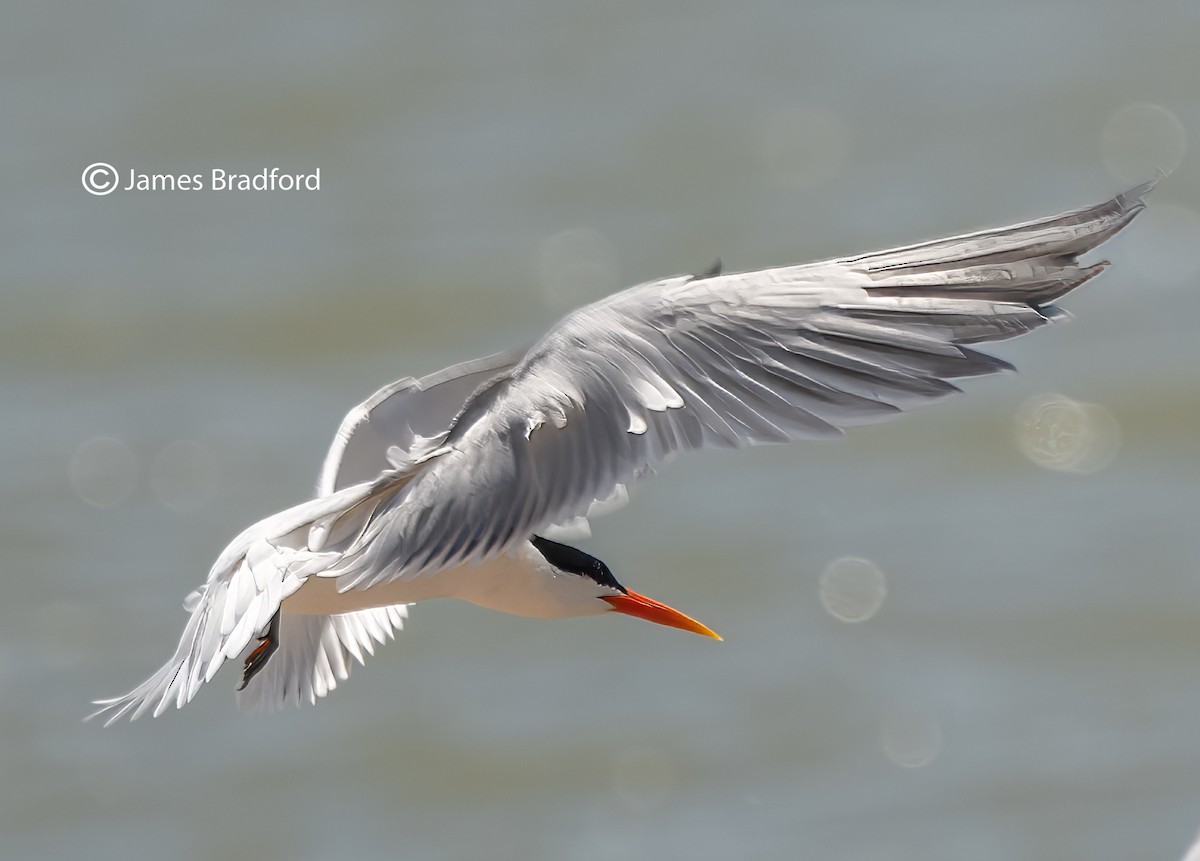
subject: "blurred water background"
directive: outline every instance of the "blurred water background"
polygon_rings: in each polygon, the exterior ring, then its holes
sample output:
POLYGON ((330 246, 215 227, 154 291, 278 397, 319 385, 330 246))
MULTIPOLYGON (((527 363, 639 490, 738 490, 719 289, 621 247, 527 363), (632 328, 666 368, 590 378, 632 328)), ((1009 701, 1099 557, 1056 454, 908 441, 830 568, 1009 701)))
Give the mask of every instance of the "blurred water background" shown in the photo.
POLYGON ((957 3, 352 3, 70 3, 9 9, 0 38, 2 303, 0 307, 0 559, 0 858, 510 859, 1180 859, 1200 823, 1200 544, 1197 540, 1200 316, 1200 5, 1169 2, 957 3), (384 382, 531 340, 568 308, 627 284, 723 262, 733 271, 857 252, 1095 203, 1160 169, 1174 170, 1134 227, 1102 250, 1113 270, 1066 301, 1075 321, 996 349, 1022 373, 966 383, 967 396, 838 442, 686 457, 597 527, 586 545, 631 586, 679 606, 726 635, 722 644, 622 618, 530 622, 448 602, 418 606, 407 629, 320 706, 262 718, 236 712, 227 670, 186 711, 107 730, 80 722, 91 698, 126 691, 169 656, 185 618, 179 604, 235 532, 308 495, 325 447, 344 411, 384 382), (150 173, 322 171, 319 192, 86 192, 79 175, 95 161, 150 173))

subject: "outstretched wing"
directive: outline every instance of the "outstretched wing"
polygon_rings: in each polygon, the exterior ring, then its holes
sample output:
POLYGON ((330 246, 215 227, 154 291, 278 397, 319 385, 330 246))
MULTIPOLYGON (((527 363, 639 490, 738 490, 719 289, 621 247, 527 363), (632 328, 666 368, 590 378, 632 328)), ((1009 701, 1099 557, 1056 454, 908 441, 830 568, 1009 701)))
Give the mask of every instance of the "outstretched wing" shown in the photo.
POLYGON ((405 489, 379 508, 340 562, 322 576, 340 576, 339 588, 365 588, 396 577, 409 577, 498 555, 547 526, 584 514, 591 503, 685 449, 751 445, 839 435, 843 428, 880 421, 958 391, 948 380, 995 372, 1009 365, 972 349, 969 345, 1012 338, 1039 327, 1061 313, 1048 304, 1094 276, 1107 264, 1080 265, 1077 258, 1125 227, 1141 210, 1151 182, 1098 206, 1011 226, 830 262, 703 278, 679 277, 638 286, 576 311, 562 320, 513 367, 473 395, 447 435, 438 454, 405 489))

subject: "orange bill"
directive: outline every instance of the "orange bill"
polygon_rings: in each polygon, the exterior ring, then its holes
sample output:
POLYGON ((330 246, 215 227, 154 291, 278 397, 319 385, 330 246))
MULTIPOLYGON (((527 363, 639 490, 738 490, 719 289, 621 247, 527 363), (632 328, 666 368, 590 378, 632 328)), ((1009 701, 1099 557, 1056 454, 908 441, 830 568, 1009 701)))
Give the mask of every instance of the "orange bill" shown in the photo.
POLYGON ((680 612, 666 605, 629 590, 628 593, 601 597, 615 610, 624 614, 660 624, 721 640, 720 636, 703 624, 680 612))

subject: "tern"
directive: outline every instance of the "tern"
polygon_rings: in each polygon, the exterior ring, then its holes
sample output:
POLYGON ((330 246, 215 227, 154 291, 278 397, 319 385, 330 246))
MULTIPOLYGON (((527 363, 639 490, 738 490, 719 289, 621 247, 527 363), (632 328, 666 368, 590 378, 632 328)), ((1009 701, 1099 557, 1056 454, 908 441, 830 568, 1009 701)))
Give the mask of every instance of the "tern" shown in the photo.
POLYGON ((238 535, 219 556, 204 583, 184 600, 189 619, 171 660, 126 695, 95 702, 106 723, 185 706, 227 661, 241 660, 240 704, 262 710, 321 699, 403 625, 412 603, 447 596, 520 616, 553 618, 619 613, 712 637, 718 636, 693 618, 624 587, 602 561, 562 542, 587 529, 587 518, 624 501, 627 486, 684 451, 836 437, 847 427, 876 423, 960 391, 950 380, 1011 370, 1011 364, 974 350, 974 345, 1013 338, 1066 315, 1050 304, 1101 272, 1108 263, 1081 264, 1078 258, 1123 229, 1142 209, 1152 181, 1099 205, 1028 222, 842 259, 742 273, 709 272, 661 279, 627 289, 567 314, 529 349, 465 362, 419 379, 404 378, 378 391, 344 417, 320 471, 314 498, 259 521, 238 535))

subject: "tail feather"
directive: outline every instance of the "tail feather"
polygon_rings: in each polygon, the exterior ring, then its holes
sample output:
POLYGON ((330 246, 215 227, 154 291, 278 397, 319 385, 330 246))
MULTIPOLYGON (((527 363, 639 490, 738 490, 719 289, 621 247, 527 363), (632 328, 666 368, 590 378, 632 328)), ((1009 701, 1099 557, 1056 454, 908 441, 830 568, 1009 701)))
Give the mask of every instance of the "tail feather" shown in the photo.
POLYGON ((349 677, 353 661, 364 664, 366 655, 374 654, 374 643, 386 643, 401 629, 406 618, 408 605, 401 604, 336 615, 311 615, 285 614, 280 616, 279 647, 258 673, 251 678, 244 690, 237 694, 239 707, 252 711, 273 711, 290 704, 314 703, 334 689, 339 682, 349 677))
POLYGON ((308 530, 314 522, 336 512, 351 509, 393 478, 388 472, 375 483, 358 485, 303 503, 260 521, 242 532, 225 549, 211 568, 207 582, 184 599, 189 618, 172 658, 144 682, 122 696, 95 701, 100 708, 89 717, 103 717, 106 726, 123 717, 135 719, 144 714, 159 715, 172 706, 179 708, 191 701, 203 684, 211 681, 224 662, 248 653, 253 637, 267 627, 283 600, 298 589, 309 575, 328 566, 336 557, 336 552, 313 552, 306 547, 308 530))

